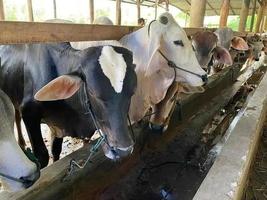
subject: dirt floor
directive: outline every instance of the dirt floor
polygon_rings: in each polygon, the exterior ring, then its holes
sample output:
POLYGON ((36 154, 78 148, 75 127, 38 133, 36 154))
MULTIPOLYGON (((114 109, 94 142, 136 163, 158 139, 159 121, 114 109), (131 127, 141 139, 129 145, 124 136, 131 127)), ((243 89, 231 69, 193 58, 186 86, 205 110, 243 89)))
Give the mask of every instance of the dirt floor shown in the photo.
POLYGON ((243 199, 244 200, 266 200, 267 198, 267 120, 266 120, 264 129, 263 130, 263 134, 260 140, 258 151, 255 158, 253 165, 251 169, 247 185, 247 188, 244 194, 243 199))
MULTIPOLYGON (((69 137, 64 137, 62 148, 62 152, 61 153, 60 158, 62 158, 66 156, 75 151, 83 146, 83 144, 82 140, 69 137)), ((50 157, 49 164, 50 165, 53 163, 51 151, 51 137, 50 130, 48 126, 44 124, 41 125, 42 134, 44 141, 49 152, 50 157)), ((22 127, 23 137, 24 137, 26 144, 27 147, 31 148, 31 146, 26 130, 23 122, 21 123, 22 127)), ((15 125, 15 134, 17 137, 17 130, 15 125)))

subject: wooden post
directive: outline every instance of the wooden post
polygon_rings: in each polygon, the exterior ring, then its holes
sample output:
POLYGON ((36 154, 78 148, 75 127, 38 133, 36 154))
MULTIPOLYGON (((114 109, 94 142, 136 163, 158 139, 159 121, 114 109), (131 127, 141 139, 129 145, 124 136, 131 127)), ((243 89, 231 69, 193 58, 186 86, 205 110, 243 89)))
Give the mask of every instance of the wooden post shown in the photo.
POLYGON ((256 6, 257 0, 254 0, 253 2, 253 6, 252 15, 250 27, 250 32, 252 32, 254 24, 255 15, 256 11, 256 6))
POLYGON ((0 20, 5 20, 4 7, 4 5, 3 0, 0 0, 0 20))
POLYGON ((265 23, 263 28, 266 32, 267 30, 267 15, 266 18, 265 23))
POLYGON ((34 21, 33 13, 32 0, 27 0, 28 12, 29 21, 32 22, 34 21))
POLYGON ((204 18, 205 14, 206 6, 206 0, 191 0, 190 17, 190 27, 203 27, 204 18))
POLYGON ((157 11, 159 0, 156 0, 155 3, 155 15, 154 19, 157 19, 157 13, 158 9, 157 11))
POLYGON ((116 0, 116 25, 121 25, 121 0, 116 0))
POLYGON ((257 17, 256 25, 255 28, 255 32, 259 32, 260 30, 260 26, 262 21, 263 15, 264 9, 265 11, 265 6, 266 6, 264 2, 260 5, 260 6, 258 10, 257 17))
POLYGON ((227 25, 227 19, 229 14, 230 4, 230 0, 222 0, 222 2, 220 12, 220 18, 219 27, 226 27, 227 25))
POLYGON ((241 11, 240 14, 240 20, 239 24, 238 31, 243 32, 244 32, 246 28, 246 24, 249 11, 250 0, 243 0, 242 5, 241 11))
POLYGON ((89 20, 91 24, 93 23, 94 19, 94 0, 89 0, 89 7, 90 19, 89 20))
POLYGON ((137 21, 141 16, 141 9, 140 0, 138 0, 136 1, 137 7, 137 21))
POLYGON ((266 22, 266 16, 264 16, 261 22, 260 29, 261 34, 263 32, 264 32, 265 29, 264 26, 266 22))
POLYGON ((57 11, 56 0, 53 0, 53 4, 54 16, 55 20, 57 17, 57 11))
POLYGON ((166 7, 165 10, 168 11, 169 11, 169 0, 165 0, 166 7))

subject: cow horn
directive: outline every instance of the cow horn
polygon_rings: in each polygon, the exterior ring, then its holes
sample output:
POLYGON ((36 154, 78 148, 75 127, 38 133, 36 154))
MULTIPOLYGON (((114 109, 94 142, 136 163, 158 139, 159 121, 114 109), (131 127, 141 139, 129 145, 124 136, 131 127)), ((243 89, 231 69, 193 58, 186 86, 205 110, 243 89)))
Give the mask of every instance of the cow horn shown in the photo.
POLYGON ((161 16, 159 20, 161 23, 166 25, 168 22, 168 18, 165 16, 161 16))

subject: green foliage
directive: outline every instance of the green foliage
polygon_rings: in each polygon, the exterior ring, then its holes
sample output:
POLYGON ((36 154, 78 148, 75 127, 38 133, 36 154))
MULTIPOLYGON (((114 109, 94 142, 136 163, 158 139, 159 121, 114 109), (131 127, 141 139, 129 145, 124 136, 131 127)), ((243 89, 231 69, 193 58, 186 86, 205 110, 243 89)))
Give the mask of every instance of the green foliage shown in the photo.
POLYGON ((12 6, 7 7, 5 14, 5 16, 6 20, 10 21, 14 21, 17 20, 16 9, 16 8, 14 5, 12 6))
POLYGON ((238 29, 240 19, 239 15, 238 17, 236 17, 230 20, 228 20, 227 26, 231 28, 235 31, 239 30, 238 29))

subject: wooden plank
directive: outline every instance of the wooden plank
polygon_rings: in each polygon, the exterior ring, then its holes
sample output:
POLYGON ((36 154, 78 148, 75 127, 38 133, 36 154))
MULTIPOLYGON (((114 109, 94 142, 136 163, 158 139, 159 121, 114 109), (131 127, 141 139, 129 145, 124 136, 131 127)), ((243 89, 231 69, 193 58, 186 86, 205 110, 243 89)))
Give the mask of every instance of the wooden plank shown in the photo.
MULTIPOLYGON (((86 41, 109 40, 118 40, 125 35, 130 33, 139 29, 141 27, 135 26, 120 26, 100 25, 78 24, 51 23, 35 22, 14 22, 0 21, 0 44, 9 44, 30 43, 53 42, 80 41, 86 41)), ((215 31, 215 28, 185 28, 186 33, 190 36, 199 31, 204 30, 215 31)), ((246 36, 246 33, 235 32, 235 35, 240 36, 246 36)))
POLYGON ((27 0, 28 13, 29 21, 32 22, 34 21, 33 13, 32 0, 27 0))
POLYGON ((5 20, 5 18, 4 5, 3 0, 0 0, 0 20, 5 20))
POLYGON ((247 180, 249 170, 256 152, 256 151, 266 116, 267 106, 267 96, 266 92, 267 86, 267 74, 265 74, 257 89, 250 99, 243 113, 234 127, 227 135, 227 140, 222 150, 203 182, 193 200, 207 200, 211 199, 222 200, 230 199, 237 200, 241 200, 247 180))
POLYGON ((73 24, 54 23, 22 22, 0 22, 0 44, 30 43, 49 42, 61 42, 72 41, 111 40, 119 40, 121 37, 138 29, 138 27, 130 26, 121 26, 99 25, 73 24))

